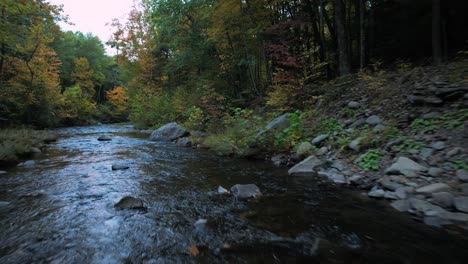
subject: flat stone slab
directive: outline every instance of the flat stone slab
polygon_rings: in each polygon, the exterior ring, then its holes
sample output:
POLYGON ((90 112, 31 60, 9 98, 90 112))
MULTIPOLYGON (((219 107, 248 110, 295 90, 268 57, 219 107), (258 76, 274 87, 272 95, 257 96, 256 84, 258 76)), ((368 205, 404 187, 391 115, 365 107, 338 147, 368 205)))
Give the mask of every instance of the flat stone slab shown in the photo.
POLYGON ((325 162, 315 156, 312 155, 307 158, 288 170, 288 174, 292 176, 316 176, 318 168, 322 166, 325 162))
POLYGON ((454 198, 454 205, 457 210, 463 212, 468 213, 468 196, 462 196, 454 198))
POLYGON ((400 212, 407 212, 410 208, 410 204, 408 200, 398 200, 393 202, 389 205, 395 209, 400 212))
POLYGON ((442 192, 450 190, 450 188, 447 184, 441 183, 434 183, 416 189, 415 192, 418 193, 425 194, 429 194, 433 193, 442 192))
POLYGON ((400 174, 404 175, 408 177, 413 177, 417 176, 418 172, 420 172, 427 171, 427 167, 423 166, 412 160, 408 158, 404 157, 399 157, 396 162, 389 167, 385 172, 387 174, 400 174))

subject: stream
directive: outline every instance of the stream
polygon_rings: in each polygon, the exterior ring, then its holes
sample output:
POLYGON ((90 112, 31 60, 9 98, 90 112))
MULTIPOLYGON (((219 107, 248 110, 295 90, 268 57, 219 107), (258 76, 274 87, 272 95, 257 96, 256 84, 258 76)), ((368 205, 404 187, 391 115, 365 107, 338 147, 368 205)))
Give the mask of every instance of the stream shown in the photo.
POLYGON ((254 263, 468 263, 468 233, 457 229, 438 229, 419 223, 389 207, 387 202, 371 200, 357 191, 333 185, 320 179, 288 177, 286 168, 279 169, 266 162, 221 158, 203 150, 177 147, 172 143, 147 141, 149 135, 141 133, 126 125, 99 125, 95 126, 65 128, 54 130, 59 139, 36 157, 34 166, 10 168, 7 174, 0 176, 0 263, 254 263), (255 183, 263 193, 263 197, 247 201, 215 193, 219 185, 229 189, 233 184, 255 183), (147 210, 119 210, 113 206, 124 196, 132 196, 143 200, 147 210), (130 164, 130 169, 112 171, 111 166, 120 163, 130 164), (96 139, 102 135, 112 136, 112 141, 103 142, 96 139), (198 219, 208 219, 205 226, 193 226, 198 219))

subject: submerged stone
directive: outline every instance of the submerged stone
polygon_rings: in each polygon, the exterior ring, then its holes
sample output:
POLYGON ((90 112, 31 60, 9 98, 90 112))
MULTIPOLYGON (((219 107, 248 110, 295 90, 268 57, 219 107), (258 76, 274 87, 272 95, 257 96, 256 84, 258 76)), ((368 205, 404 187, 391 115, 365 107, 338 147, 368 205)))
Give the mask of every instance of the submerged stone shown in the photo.
POLYGON ((258 197, 262 195, 259 188, 254 184, 237 184, 233 186, 232 186, 230 190, 233 195, 237 198, 241 199, 252 198, 258 197))
POLYGON ((145 209, 144 204, 142 199, 136 198, 129 196, 125 196, 116 204, 113 206, 120 209, 145 209))

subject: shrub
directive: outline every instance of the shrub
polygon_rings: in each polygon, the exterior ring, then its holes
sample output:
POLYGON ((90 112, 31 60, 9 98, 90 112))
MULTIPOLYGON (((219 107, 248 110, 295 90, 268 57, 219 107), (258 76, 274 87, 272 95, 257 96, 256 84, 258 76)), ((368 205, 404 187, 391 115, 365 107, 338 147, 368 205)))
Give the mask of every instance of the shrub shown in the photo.
POLYGON ((371 150, 370 150, 365 154, 360 157, 358 162, 357 162, 364 170, 368 171, 372 170, 375 171, 379 170, 379 164, 383 157, 383 155, 380 149, 373 149, 371 150))
POLYGON ((226 125, 223 131, 216 134, 211 135, 207 137, 204 143, 207 146, 217 154, 225 156, 233 155, 241 157, 246 157, 251 155, 255 151, 251 147, 256 141, 256 135, 258 132, 260 126, 263 125, 263 119, 257 116, 253 115, 253 111, 245 109, 236 108, 232 110, 232 114, 226 118, 226 125))
POLYGON ((139 90, 135 96, 131 98, 130 103, 131 110, 130 111, 129 119, 139 128, 158 127, 167 123, 174 121, 176 117, 176 113, 169 95, 162 95, 146 94, 139 90))

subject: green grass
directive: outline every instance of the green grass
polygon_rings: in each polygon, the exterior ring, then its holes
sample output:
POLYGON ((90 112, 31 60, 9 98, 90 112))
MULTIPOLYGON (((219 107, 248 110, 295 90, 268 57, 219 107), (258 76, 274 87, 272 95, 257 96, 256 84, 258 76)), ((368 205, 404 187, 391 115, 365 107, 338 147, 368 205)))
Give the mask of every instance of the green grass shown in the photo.
POLYGON ((49 132, 45 131, 38 131, 27 129, 2 129, 0 132, 0 163, 4 163, 15 162, 21 158, 31 153, 33 148, 39 148, 43 145, 46 140, 50 140, 52 136, 49 132))

